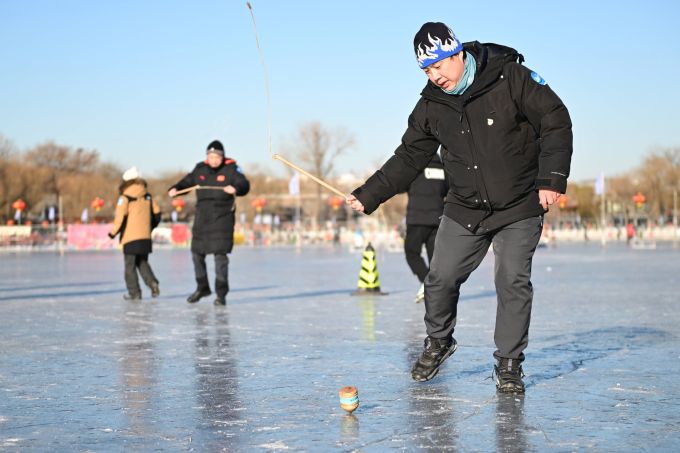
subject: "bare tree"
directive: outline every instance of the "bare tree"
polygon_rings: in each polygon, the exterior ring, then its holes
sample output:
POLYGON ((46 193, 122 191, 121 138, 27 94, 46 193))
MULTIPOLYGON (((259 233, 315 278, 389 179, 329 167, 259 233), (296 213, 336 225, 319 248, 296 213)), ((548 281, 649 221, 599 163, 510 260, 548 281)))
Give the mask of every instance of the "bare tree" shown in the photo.
POLYGON ((662 150, 660 154, 667 161, 666 178, 666 182, 671 200, 675 191, 676 195, 680 188, 680 147, 676 147, 662 150))
POLYGON ((19 198, 26 202, 28 211, 39 203, 43 196, 42 187, 43 187, 42 174, 38 168, 30 163, 21 161, 20 159, 11 159, 6 165, 7 173, 3 179, 3 196, 6 200, 6 218, 11 218, 14 211, 11 206, 14 201, 19 198))
POLYGON ((117 185, 121 172, 114 164, 100 162, 98 151, 59 145, 51 141, 39 145, 25 153, 24 160, 33 164, 37 168, 34 172, 35 176, 40 179, 40 189, 43 195, 42 199, 52 203, 57 202, 60 196, 64 198, 62 215, 69 214, 73 217, 79 215, 82 209, 89 206, 92 199, 97 196, 104 198, 107 202, 100 216, 112 214, 113 204, 117 196, 117 185))
POLYGON ((638 182, 638 190, 642 192, 647 198, 647 211, 654 219, 661 215, 667 215, 671 212, 673 194, 674 190, 678 190, 678 179, 680 176, 680 149, 676 148, 669 149, 659 149, 648 154, 635 173, 636 178, 638 182))
POLYGON ((7 212, 9 216, 11 212, 10 206, 12 202, 10 198, 10 185, 9 176, 11 172, 11 165, 12 159, 16 151, 14 144, 8 139, 4 135, 0 134, 0 213, 7 212))
POLYGON ((62 190, 62 186, 64 182, 64 178, 75 174, 91 172, 96 170, 99 163, 99 157, 97 151, 86 151, 81 148, 74 150, 67 146, 58 145, 51 141, 40 145, 26 153, 26 160, 36 163, 46 170, 49 187, 47 189, 53 191, 58 197, 62 190))
MULTIPOLYGON (((299 128, 296 144, 298 158, 312 174, 322 179, 326 179, 332 176, 336 159, 354 145, 355 141, 354 137, 344 129, 340 128, 335 130, 326 129, 320 122, 311 122, 303 125, 299 128)), ((323 193, 321 185, 316 185, 316 203, 315 216, 319 221, 323 208, 323 193)))
POLYGON ((7 159, 16 152, 16 148, 13 142, 6 137, 0 133, 0 161, 3 161, 7 159))
POLYGON ((0 136, 0 212, 4 220, 11 218, 14 211, 12 207, 12 203, 19 198, 26 202, 29 208, 39 202, 42 197, 41 188, 42 183, 41 175, 33 164, 22 159, 14 144, 4 136, 0 136))
POLYGON ((595 220, 598 211, 595 202, 595 193, 594 186, 590 184, 572 184, 568 192, 568 196, 572 198, 577 206, 577 213, 584 222, 595 220))

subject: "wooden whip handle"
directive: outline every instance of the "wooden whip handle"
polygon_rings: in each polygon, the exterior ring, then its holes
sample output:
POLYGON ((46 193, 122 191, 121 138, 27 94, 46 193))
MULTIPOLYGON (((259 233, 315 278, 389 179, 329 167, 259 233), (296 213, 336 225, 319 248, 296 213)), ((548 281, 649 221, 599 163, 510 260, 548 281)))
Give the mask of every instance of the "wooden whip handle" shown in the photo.
POLYGON ((312 175, 308 172, 290 162, 278 154, 274 154, 272 158, 280 161, 292 168, 305 175, 317 183, 333 192, 342 198, 346 198, 346 194, 322 180, 312 175))
POLYGON ((176 192, 174 196, 175 197, 183 194, 188 193, 200 187, 198 185, 194 185, 194 186, 184 189, 177 191, 176 192))

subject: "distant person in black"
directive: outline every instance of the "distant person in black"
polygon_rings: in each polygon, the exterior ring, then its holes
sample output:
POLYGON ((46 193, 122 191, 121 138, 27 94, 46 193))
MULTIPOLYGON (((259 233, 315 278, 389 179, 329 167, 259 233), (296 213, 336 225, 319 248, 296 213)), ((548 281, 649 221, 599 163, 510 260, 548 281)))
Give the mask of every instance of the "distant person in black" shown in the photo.
POLYGON ((196 189, 197 201, 195 218, 192 230, 192 241, 191 248, 197 286, 196 290, 188 297, 187 302, 195 303, 201 298, 211 294, 205 260, 206 255, 211 254, 215 255, 215 288, 216 294, 215 305, 226 305, 226 297, 229 290, 228 275, 228 254, 232 251, 235 219, 235 197, 247 195, 251 186, 233 159, 225 157, 224 148, 221 142, 215 140, 208 145, 206 160, 197 164, 193 171, 188 174, 168 191, 169 197, 174 197, 178 191, 197 185, 207 189, 196 189))
POLYGON ((416 303, 424 301, 424 282, 429 270, 429 264, 432 260, 436 235, 444 208, 444 200, 449 188, 445 175, 443 165, 438 154, 435 154, 430 162, 411 184, 408 190, 408 199, 406 219, 406 233, 404 245, 406 260, 410 268, 420 281, 421 285, 415 299, 416 303), (425 245, 428 258, 427 264, 421 255, 423 245, 425 245))

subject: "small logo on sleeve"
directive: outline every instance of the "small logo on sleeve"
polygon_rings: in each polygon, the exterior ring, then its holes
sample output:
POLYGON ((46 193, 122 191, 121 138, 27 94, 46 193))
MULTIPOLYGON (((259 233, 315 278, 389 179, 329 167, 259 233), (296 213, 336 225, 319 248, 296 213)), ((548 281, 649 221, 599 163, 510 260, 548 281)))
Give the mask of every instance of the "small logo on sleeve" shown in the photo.
POLYGON ((533 71, 531 73, 531 77, 534 81, 540 85, 546 85, 546 81, 537 73, 533 71))

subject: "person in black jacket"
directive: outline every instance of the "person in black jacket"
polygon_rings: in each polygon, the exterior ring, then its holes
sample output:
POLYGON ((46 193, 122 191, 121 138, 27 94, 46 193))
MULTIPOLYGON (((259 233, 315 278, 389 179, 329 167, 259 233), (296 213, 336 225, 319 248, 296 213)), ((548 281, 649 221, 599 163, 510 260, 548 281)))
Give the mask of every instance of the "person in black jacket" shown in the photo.
POLYGON ((426 329, 425 349, 412 368, 413 380, 424 381, 434 378, 441 364, 458 348, 453 336, 456 320, 460 286, 478 266, 492 245, 495 257, 495 280, 497 299, 494 364, 498 392, 524 393, 522 364, 527 344, 533 293, 530 280, 532 259, 541 234, 543 213, 566 191, 572 151, 571 120, 566 107, 541 76, 522 65, 523 57, 514 49, 500 45, 475 42, 461 44, 446 24, 429 22, 423 25, 414 38, 415 57, 429 80, 408 120, 408 127, 394 155, 373 175, 347 198, 347 203, 355 210, 369 214, 390 197, 405 190, 442 145, 445 172, 451 185, 435 243, 435 252, 425 284, 426 329))
POLYGON ((415 302, 421 302, 424 298, 424 282, 429 269, 429 264, 432 260, 436 235, 444 207, 444 198, 449 190, 442 164, 438 154, 435 154, 426 168, 416 178, 411 184, 408 190, 408 198, 406 218, 406 233, 404 243, 404 247, 407 264, 420 281, 421 286, 416 296, 415 302), (427 264, 421 255, 423 245, 425 245, 428 258, 427 264))
POLYGON ((169 189, 168 195, 173 198, 178 191, 198 185, 196 192, 197 196, 196 213, 192 230, 192 239, 191 248, 197 286, 196 290, 188 297, 187 302, 194 303, 211 294, 205 260, 206 255, 213 254, 215 261, 215 288, 216 294, 215 305, 226 305, 226 297, 229 290, 228 275, 228 254, 232 251, 235 219, 235 197, 247 195, 251 186, 233 159, 225 158, 224 148, 221 142, 215 140, 208 145, 206 160, 197 164, 194 170, 169 189))

